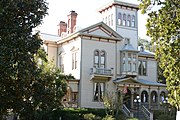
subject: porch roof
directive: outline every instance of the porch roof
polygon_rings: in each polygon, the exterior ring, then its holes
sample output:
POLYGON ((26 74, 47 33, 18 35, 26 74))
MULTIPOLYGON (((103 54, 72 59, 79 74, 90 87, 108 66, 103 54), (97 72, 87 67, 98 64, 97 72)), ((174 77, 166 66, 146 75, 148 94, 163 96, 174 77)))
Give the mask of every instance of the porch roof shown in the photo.
POLYGON ((122 84, 126 82, 127 83, 136 83, 144 85, 158 86, 163 86, 161 87, 165 86, 164 87, 167 85, 153 81, 148 80, 140 79, 137 80, 131 77, 121 77, 119 78, 118 78, 112 81, 115 83, 117 83, 122 84))

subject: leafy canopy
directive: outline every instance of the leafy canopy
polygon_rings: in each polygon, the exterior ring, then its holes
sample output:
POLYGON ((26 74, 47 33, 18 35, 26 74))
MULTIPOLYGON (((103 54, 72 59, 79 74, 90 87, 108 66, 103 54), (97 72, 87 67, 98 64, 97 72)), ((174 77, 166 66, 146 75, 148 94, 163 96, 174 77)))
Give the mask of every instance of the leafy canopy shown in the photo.
POLYGON ((163 73, 166 79, 167 89, 169 92, 169 100, 170 104, 174 106, 179 110, 180 110, 180 73, 179 75, 180 67, 180 16, 180 4, 179 0, 139 0, 141 1, 140 8, 141 9, 143 14, 148 12, 149 19, 148 17, 146 26, 148 30, 147 35, 151 37, 152 42, 156 43, 156 57, 159 61, 160 62, 160 66, 164 71, 163 73))

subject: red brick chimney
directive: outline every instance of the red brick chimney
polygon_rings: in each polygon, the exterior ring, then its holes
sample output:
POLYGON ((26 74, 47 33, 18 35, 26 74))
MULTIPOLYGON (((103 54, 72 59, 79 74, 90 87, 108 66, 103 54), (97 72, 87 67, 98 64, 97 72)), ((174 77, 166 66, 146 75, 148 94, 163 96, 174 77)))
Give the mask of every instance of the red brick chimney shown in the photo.
POLYGON ((58 35, 61 36, 62 32, 65 32, 66 34, 67 30, 67 23, 63 22, 65 21, 60 21, 59 26, 58 24, 59 28, 58 31, 58 35))
POLYGON ((67 30, 68 34, 75 32, 76 23, 76 19, 78 14, 74 11, 70 11, 70 14, 68 16, 68 25, 67 30))

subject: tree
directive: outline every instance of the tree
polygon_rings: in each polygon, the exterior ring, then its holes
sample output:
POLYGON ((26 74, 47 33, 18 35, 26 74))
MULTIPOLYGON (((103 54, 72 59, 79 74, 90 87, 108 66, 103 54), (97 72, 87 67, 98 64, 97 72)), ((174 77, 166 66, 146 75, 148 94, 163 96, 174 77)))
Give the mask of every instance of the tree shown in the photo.
POLYGON ((143 14, 147 12, 149 17, 147 20, 147 24, 146 26, 148 30, 147 35, 151 37, 152 42, 156 43, 157 47, 156 48, 156 57, 159 62, 160 66, 164 71, 163 73, 166 79, 167 89, 169 92, 169 100, 170 104, 176 107, 179 112, 180 110, 180 73, 179 75, 180 67, 180 16, 180 4, 179 0, 141 0, 140 9, 141 9, 143 14), (158 10, 153 8, 153 6, 160 6, 158 10))
POLYGON ((61 100, 66 93, 67 89, 67 85, 66 81, 70 79, 74 79, 74 77, 70 75, 65 75, 61 73, 60 69, 55 66, 53 61, 49 61, 47 60, 47 56, 44 50, 40 48, 35 56, 35 59, 38 64, 38 67, 41 72, 40 73, 37 77, 38 78, 33 85, 33 90, 31 94, 32 96, 32 101, 34 101, 36 105, 36 113, 40 113, 37 117, 36 115, 34 119, 44 119, 45 116, 47 120, 47 116, 41 113, 51 112, 61 107, 62 106, 61 101, 61 100))
MULTIPOLYGON (((0 48, 1 52, 0 53, 0 107, 0 116, 5 115, 10 111, 16 114, 22 115, 26 113, 27 117, 31 115, 37 106, 33 101, 32 95, 34 88, 33 84, 37 82, 40 72, 34 59, 34 54, 36 54, 42 43, 38 36, 38 33, 33 34, 31 30, 41 24, 43 18, 47 13, 47 4, 45 0, 1 0, 0 3, 0 43, 1 43, 0 48)), ((27 118, 31 120, 31 117, 27 118)))

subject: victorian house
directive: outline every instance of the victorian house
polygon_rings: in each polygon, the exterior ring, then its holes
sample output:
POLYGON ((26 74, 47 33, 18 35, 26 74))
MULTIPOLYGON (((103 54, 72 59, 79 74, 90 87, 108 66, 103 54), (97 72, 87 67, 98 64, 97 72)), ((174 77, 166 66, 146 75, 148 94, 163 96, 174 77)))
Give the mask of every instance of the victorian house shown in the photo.
POLYGON ((136 108, 137 102, 149 116, 148 109, 160 109, 161 105, 160 104, 165 98, 167 93, 165 89, 166 85, 157 82, 157 62, 154 57, 154 53, 144 50, 143 46, 138 46, 138 5, 114 0, 113 1, 100 8, 99 12, 102 16, 102 22, 95 24, 83 29, 79 30, 76 29, 76 19, 79 15, 74 11, 72 11, 68 14, 67 23, 63 21, 59 22, 58 36, 55 37, 47 34, 42 34, 42 38, 47 48, 47 53, 49 58, 54 59, 54 63, 60 68, 62 73, 67 74, 72 74, 76 79, 67 81, 68 85, 68 92, 64 100, 66 106, 73 106, 89 108, 104 108, 103 99, 109 92, 117 93, 115 99, 118 95, 122 95, 123 110, 127 115, 131 115, 131 111, 128 111, 136 108))

